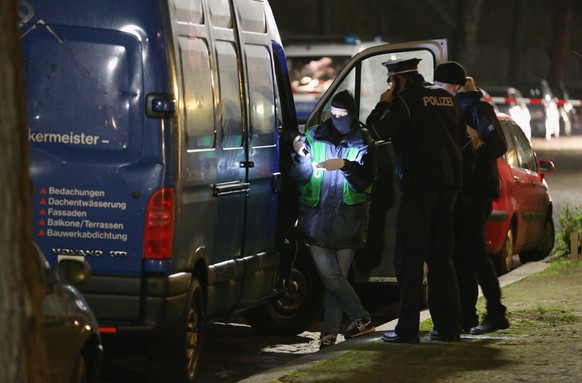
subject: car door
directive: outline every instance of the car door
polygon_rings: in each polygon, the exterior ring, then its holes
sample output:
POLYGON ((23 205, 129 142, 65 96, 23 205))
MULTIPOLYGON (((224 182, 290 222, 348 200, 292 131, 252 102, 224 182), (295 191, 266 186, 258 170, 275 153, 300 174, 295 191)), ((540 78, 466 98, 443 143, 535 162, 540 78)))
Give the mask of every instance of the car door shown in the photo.
POLYGON ((504 131, 506 135, 506 140, 512 143, 513 149, 506 154, 506 159, 511 168, 514 183, 512 189, 512 202, 515 208, 515 215, 517 219, 517 230, 514 234, 514 247, 517 251, 530 243, 536 231, 536 221, 538 220, 536 210, 536 192, 537 174, 537 167, 534 153, 527 139, 519 127, 513 121, 504 121, 504 131))
MULTIPOLYGON (((342 90, 347 89, 353 93, 358 107, 360 121, 365 121, 379 100, 380 96, 387 88, 387 69, 382 63, 391 60, 401 60, 415 58, 420 58, 419 71, 427 81, 432 81, 435 66, 447 59, 447 47, 446 40, 428 40, 405 43, 380 45, 364 50, 353 57, 340 72, 334 81, 318 102, 304 126, 309 127, 320 123, 329 117, 332 96, 342 90)), ((377 142, 377 158, 382 158, 383 178, 384 183, 375 189, 383 191, 372 196, 368 240, 368 247, 359 250, 360 254, 355 259, 353 271, 354 283, 395 283, 396 279, 393 267, 394 229, 399 201, 398 185, 393 169, 395 157, 391 142, 377 142)))
POLYGON ((514 123, 510 123, 510 129, 512 134, 515 139, 516 148, 518 153, 520 164, 520 168, 524 169, 524 182, 522 184, 522 216, 527 228, 527 239, 526 243, 531 244, 538 242, 543 235, 544 229, 544 224, 547 211, 547 189, 538 173, 538 167, 539 167, 535 153, 529 141, 518 126, 514 123))

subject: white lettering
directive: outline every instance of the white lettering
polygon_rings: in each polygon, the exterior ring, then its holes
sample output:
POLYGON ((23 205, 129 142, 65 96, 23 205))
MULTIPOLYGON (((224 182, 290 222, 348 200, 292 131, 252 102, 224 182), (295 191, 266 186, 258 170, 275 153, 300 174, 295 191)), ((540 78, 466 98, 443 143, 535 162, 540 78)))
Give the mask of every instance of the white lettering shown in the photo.
POLYGON ((32 132, 29 128, 28 135, 28 141, 34 143, 53 143, 62 144, 85 145, 95 145, 99 144, 100 136, 88 135, 84 133, 76 134, 72 132, 61 134, 62 133, 32 132))

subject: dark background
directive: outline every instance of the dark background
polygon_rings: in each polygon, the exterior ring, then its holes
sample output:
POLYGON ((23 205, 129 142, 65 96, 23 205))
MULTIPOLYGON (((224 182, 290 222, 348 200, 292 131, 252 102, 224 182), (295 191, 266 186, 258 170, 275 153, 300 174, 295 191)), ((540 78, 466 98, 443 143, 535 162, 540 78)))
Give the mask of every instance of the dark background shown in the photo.
POLYGON ((555 83, 563 83, 570 92, 570 97, 582 98, 582 35, 579 30, 582 23, 582 1, 576 0, 292 0, 269 0, 283 39, 299 35, 357 35, 364 41, 380 35, 385 42, 397 42, 424 39, 447 38, 449 48, 449 59, 461 62, 480 85, 511 85, 515 83, 538 81, 543 78, 555 83))

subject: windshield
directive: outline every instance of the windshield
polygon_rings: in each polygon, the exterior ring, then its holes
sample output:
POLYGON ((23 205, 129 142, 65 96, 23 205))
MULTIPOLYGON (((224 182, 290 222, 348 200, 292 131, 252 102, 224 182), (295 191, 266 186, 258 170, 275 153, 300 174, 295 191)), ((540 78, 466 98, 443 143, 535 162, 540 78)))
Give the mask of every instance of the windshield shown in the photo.
POLYGON ((303 56, 299 57, 287 57, 287 61, 298 121, 303 123, 307 118, 317 103, 322 94, 327 90, 338 74, 349 60, 351 56, 303 56))

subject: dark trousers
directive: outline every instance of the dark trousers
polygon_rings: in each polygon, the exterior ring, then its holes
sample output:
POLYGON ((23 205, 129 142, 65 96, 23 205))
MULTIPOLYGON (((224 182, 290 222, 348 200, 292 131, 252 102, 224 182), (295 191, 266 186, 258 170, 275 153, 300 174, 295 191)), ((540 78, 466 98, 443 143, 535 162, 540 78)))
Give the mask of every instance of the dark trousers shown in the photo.
POLYGON ((504 316, 507 308, 501 304, 501 290, 493 262, 486 250, 485 231, 485 224, 492 211, 492 198, 485 192, 474 192, 466 195, 461 195, 458 201, 455 214, 456 242, 453 258, 456 269, 461 299, 462 327, 468 329, 478 324, 478 316, 475 308, 478 297, 478 284, 480 285, 486 300, 487 314, 493 316, 504 316))
POLYGON ((423 287, 423 267, 425 260, 428 266, 428 295, 429 308, 435 329, 444 335, 456 335, 460 333, 460 321, 461 317, 458 287, 455 270, 451 256, 454 246, 454 228, 453 217, 457 191, 451 190, 412 192, 408 191, 403 193, 397 217, 396 230, 396 243, 394 264, 400 291, 400 306, 398 323, 395 330, 398 335, 405 337, 414 337, 418 336, 423 287))

